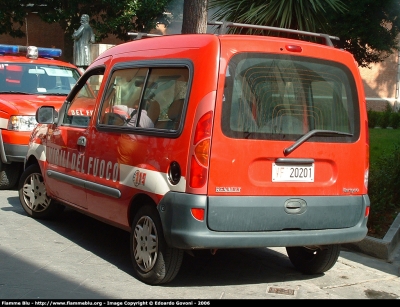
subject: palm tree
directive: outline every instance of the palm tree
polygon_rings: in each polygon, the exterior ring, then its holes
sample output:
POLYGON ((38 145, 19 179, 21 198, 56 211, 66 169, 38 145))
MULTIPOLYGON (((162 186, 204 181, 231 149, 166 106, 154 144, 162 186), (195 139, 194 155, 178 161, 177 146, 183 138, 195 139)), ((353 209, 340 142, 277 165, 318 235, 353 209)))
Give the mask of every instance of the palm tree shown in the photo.
POLYGON ((243 23, 295 29, 305 31, 313 32, 326 31, 327 22, 325 17, 327 8, 339 12, 344 12, 347 6, 340 0, 255 0, 251 1, 247 0, 209 0, 208 9, 215 12, 211 16, 211 20, 215 20, 219 21, 224 20, 239 23, 243 23))

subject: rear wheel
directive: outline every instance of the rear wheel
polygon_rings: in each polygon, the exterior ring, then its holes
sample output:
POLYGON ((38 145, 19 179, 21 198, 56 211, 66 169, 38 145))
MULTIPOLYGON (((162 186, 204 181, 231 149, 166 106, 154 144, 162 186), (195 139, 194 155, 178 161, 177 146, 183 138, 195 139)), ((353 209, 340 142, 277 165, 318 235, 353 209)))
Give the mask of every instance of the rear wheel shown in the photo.
POLYGON ((131 256, 136 277, 145 283, 153 285, 167 283, 173 280, 176 276, 181 266, 183 257, 183 250, 168 247, 164 238, 161 221, 155 206, 146 205, 139 210, 133 219, 132 225, 130 245, 131 245, 131 256))
POLYGON ((340 245, 337 244, 333 245, 319 246, 289 247, 285 247, 289 258, 293 265, 300 271, 305 274, 320 274, 325 272, 332 268, 335 264, 340 254, 340 245))
POLYGON ((38 219, 46 219, 51 218, 62 212, 65 207, 57 203, 48 196, 46 192, 46 189, 39 165, 35 164, 28 167, 21 176, 18 189, 20 202, 26 213, 31 217, 38 219))
POLYGON ((19 176, 21 175, 22 167, 22 163, 14 162, 10 164, 6 164, 1 161, 0 162, 0 190, 4 190, 11 189, 15 187, 18 181, 19 176))

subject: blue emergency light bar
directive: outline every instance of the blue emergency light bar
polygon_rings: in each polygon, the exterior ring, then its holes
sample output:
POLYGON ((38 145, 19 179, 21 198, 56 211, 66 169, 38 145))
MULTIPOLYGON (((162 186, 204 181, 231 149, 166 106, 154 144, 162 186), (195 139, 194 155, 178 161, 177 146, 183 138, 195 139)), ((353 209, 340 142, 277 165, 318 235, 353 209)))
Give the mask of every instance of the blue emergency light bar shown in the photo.
POLYGON ((37 47, 32 46, 26 47, 28 46, 12 45, 6 45, 0 44, 0 55, 9 54, 25 54, 30 58, 36 58, 33 56, 37 53, 35 52, 36 51, 32 52, 36 48, 38 56, 41 57, 46 57, 50 58, 55 57, 60 57, 62 53, 62 50, 57 48, 51 48, 37 47))

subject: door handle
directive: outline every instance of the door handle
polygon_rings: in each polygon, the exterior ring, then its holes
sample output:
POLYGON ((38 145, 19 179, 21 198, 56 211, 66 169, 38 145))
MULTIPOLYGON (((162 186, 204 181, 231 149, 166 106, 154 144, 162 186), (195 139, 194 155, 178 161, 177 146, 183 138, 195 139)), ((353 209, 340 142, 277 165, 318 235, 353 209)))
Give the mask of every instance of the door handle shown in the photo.
POLYGON ((82 136, 78 138, 77 143, 78 146, 86 146, 86 138, 83 136, 82 136))

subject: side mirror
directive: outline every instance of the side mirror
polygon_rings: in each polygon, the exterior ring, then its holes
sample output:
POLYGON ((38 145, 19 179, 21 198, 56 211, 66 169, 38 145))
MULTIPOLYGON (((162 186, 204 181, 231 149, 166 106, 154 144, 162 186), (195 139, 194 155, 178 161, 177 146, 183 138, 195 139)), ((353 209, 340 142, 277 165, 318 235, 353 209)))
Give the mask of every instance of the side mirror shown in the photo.
POLYGON ((53 124, 57 122, 58 118, 58 113, 53 106, 42 106, 38 108, 36 112, 36 121, 40 124, 53 124))

